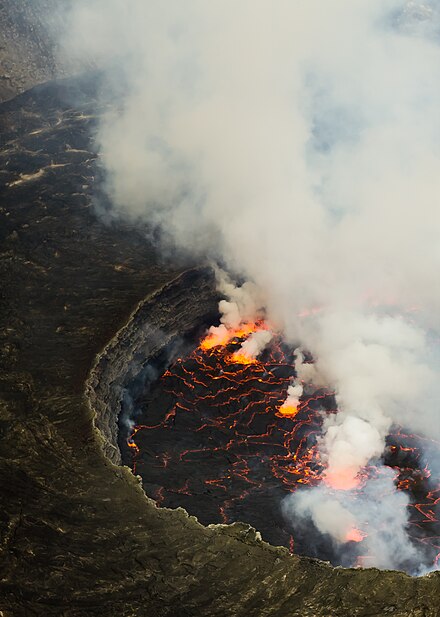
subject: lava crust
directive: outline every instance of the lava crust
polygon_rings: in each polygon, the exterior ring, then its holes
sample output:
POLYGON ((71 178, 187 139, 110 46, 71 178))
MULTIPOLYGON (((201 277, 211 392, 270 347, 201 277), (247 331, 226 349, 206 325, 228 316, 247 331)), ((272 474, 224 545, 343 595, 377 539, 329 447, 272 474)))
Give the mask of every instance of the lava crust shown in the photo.
MULTIPOLYGON (((136 419, 136 426, 127 439, 119 440, 125 461, 142 477, 145 490, 159 504, 170 508, 182 506, 204 524, 246 521, 260 531, 264 539, 274 545, 281 545, 301 555, 323 558, 335 565, 367 565, 375 557, 366 551, 363 541, 369 532, 367 524, 362 532, 354 530, 344 545, 339 547, 313 525, 282 514, 282 499, 302 487, 316 485, 323 481, 325 466, 320 459, 317 445, 324 417, 336 412, 336 403, 332 392, 308 387, 297 408, 286 411, 283 405, 289 384, 295 375, 293 351, 278 336, 256 361, 241 356, 239 350, 249 333, 237 333, 233 340, 212 343, 208 336, 193 351, 178 354, 173 347, 166 347, 157 358, 150 360, 141 376, 126 385, 126 395, 123 399, 123 417, 136 419), (160 378, 155 380, 164 364, 169 365, 160 378)), ((397 428, 389 436, 383 463, 397 471, 397 487, 411 495, 410 535, 424 557, 424 563, 435 564, 440 549, 438 511, 440 488, 432 485, 430 469, 423 460, 423 439, 397 428)), ((365 482, 383 472, 383 467, 371 465, 364 472, 356 489, 356 497, 362 499, 365 482)), ((408 571, 418 570, 420 563, 407 563, 408 571)), ((127 435, 127 423, 121 422, 122 437, 127 435)), ((439 448, 433 441, 429 447, 439 448)))

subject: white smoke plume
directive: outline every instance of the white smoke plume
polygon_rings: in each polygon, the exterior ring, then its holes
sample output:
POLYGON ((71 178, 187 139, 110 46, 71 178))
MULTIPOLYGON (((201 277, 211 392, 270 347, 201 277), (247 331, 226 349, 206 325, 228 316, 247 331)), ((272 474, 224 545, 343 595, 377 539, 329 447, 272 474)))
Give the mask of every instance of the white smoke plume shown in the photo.
POLYGON ((303 391, 303 386, 300 384, 293 384, 288 387, 287 393, 287 397, 284 403, 285 406, 290 407, 298 407, 300 400, 301 395, 302 397, 303 391))
MULTIPOLYGON (((287 339, 314 354, 313 370, 305 363, 302 371, 316 372, 335 390, 340 413, 327 422, 320 446, 332 476, 347 472, 353 478, 370 457, 380 456, 391 423, 398 423, 434 438, 439 438, 439 354, 433 333, 439 330, 440 300, 438 273, 440 262, 439 170, 440 104, 439 10, 434 2, 407 2, 403 0, 277 0, 185 0, 79 0, 74 4, 64 43, 69 56, 92 56, 106 68, 110 80, 122 80, 124 95, 117 110, 103 117, 97 138, 115 212, 136 221, 161 226, 178 246, 215 260, 220 255, 227 268, 246 277, 264 296, 270 322, 284 331, 287 339)), ((241 320, 252 309, 233 294, 221 307, 223 325, 227 328, 241 320)), ((340 506, 350 512, 350 491, 342 493, 340 506)), ((383 499, 370 491, 371 507, 383 499)), ((394 564, 378 554, 376 564, 394 564)))
POLYGON ((220 321, 226 328, 237 329, 242 325, 260 319, 264 316, 264 299, 260 290, 254 283, 247 281, 243 285, 239 286, 233 283, 228 275, 223 270, 217 269, 216 272, 217 290, 226 298, 219 302, 219 311, 221 315, 220 321))
POLYGON ((259 330, 250 335, 244 342, 241 347, 238 353, 241 354, 250 359, 254 359, 258 357, 271 341, 273 337, 272 333, 267 330, 259 330))
MULTIPOLYGON (((219 302, 220 322, 220 326, 211 326, 208 331, 208 336, 214 342, 219 342, 226 343, 236 335, 238 331, 253 323, 257 320, 261 320, 265 317, 264 302, 261 292, 257 286, 249 281, 240 286, 233 283, 226 272, 214 266, 216 277, 217 288, 225 298, 219 302)), ((254 347, 256 344, 262 348, 251 357, 254 357, 263 350, 269 340, 265 343, 257 337, 254 347)))
POLYGON ((298 493, 295 497, 291 497, 283 502, 283 507, 287 515, 311 519, 319 531, 324 534, 328 534, 336 543, 341 544, 348 542, 349 533, 357 524, 354 515, 344 507, 336 497, 329 494, 325 488, 320 487, 318 490, 305 490, 298 493))
MULTIPOLYGON (((367 564, 382 568, 394 568, 411 569, 415 563, 420 563, 422 557, 414 546, 408 541, 407 528, 408 523, 405 508, 408 504, 408 497, 402 491, 394 491, 394 472, 388 468, 384 468, 380 476, 367 482, 361 493, 353 491, 348 499, 346 492, 334 491, 323 485, 314 488, 296 492, 283 502, 283 509, 286 516, 311 519, 320 533, 330 536, 337 548, 342 551, 349 542, 362 542, 362 554, 366 559, 367 564)), ((422 572, 423 568, 417 569, 414 573, 422 572)))
POLYGON ((314 363, 304 363, 305 358, 302 350, 298 348, 294 351, 295 359, 295 366, 296 376, 292 381, 287 390, 287 396, 281 408, 293 411, 298 409, 300 399, 304 392, 304 385, 309 384, 318 385, 318 377, 314 363))
POLYGON ((297 348, 294 353, 295 355, 295 368, 297 381, 306 385, 311 384, 316 387, 330 386, 329 381, 324 375, 318 371, 317 366, 314 362, 305 362, 305 356, 301 349, 297 348))

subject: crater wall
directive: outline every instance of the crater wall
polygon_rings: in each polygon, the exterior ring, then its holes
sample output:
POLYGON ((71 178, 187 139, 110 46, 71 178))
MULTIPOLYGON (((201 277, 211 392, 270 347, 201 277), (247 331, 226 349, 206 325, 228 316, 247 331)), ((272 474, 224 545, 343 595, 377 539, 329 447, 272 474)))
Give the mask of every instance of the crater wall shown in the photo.
POLYGON ((87 391, 91 405, 96 414, 95 423, 103 438, 103 449, 107 457, 115 464, 121 464, 121 456, 118 446, 118 419, 123 389, 142 369, 151 357, 155 356, 174 339, 191 330, 216 312, 218 299, 215 291, 213 273, 207 269, 193 269, 185 272, 160 290, 141 302, 126 325, 116 335, 98 356, 87 384, 87 391))

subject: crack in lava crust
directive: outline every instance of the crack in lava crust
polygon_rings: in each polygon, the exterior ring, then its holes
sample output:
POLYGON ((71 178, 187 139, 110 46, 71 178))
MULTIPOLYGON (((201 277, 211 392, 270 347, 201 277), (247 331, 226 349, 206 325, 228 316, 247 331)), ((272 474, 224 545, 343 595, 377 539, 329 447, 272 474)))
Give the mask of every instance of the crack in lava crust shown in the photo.
MULTIPOLYGON (((133 471, 142 477, 145 491, 161 505, 172 508, 182 506, 204 524, 244 521, 258 529, 266 541, 276 545, 282 545, 298 553, 329 560, 335 565, 368 564, 368 557, 362 557, 362 536, 359 531, 348 538, 353 547, 341 557, 328 537, 322 536, 310 525, 288 524, 282 515, 280 505, 286 495, 304 485, 314 485, 322 481, 325 468, 319 457, 317 446, 324 415, 335 412, 334 394, 321 389, 305 392, 297 409, 285 412, 282 407, 290 383, 295 375, 293 353, 277 336, 258 360, 240 363, 238 351, 252 329, 244 329, 231 338, 212 345, 203 342, 185 357, 177 359, 135 404, 141 411, 140 421, 128 440, 123 457, 131 462, 133 471)), ((417 438, 400 432, 390 436, 386 454, 386 463, 399 471, 399 488, 410 491, 415 498, 411 519, 415 540, 427 545, 434 558, 438 547, 438 524, 435 508, 439 501, 439 491, 426 489, 429 469, 419 467, 417 438)), ((365 477, 381 471, 370 466, 365 471, 365 477)), ((362 491, 362 477, 358 489, 362 491)))

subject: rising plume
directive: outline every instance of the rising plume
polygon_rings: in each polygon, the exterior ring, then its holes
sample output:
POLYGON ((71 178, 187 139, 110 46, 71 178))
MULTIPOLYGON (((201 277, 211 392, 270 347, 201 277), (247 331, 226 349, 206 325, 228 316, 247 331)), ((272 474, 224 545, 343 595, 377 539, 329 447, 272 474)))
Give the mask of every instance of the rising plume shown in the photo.
MULTIPOLYGON (((383 517, 402 496, 395 491, 392 477, 386 475, 386 500, 377 483, 369 483, 362 514, 351 493, 360 471, 371 460, 380 461, 389 428, 396 423, 434 438, 440 438, 438 324, 440 312, 440 288, 438 283, 440 219, 437 202, 440 191, 439 156, 440 52, 438 11, 434 3, 408 3, 402 0, 298 0, 257 0, 165 1, 81 0, 75 3, 63 43, 70 56, 94 55, 105 72, 108 84, 121 94, 117 109, 102 117, 97 138, 114 215, 162 229, 165 243, 221 263, 249 282, 240 287, 225 279, 218 282, 227 297, 220 306, 222 333, 258 317, 263 303, 270 323, 292 344, 312 353, 314 364, 302 362, 292 396, 298 403, 303 383, 315 377, 335 390, 339 413, 326 418, 319 448, 327 465, 326 485, 295 494, 284 507, 289 516, 309 517, 319 529, 340 543, 361 524, 373 525, 379 499, 383 517), (335 526, 322 520, 323 510, 334 514, 335 526)), ((402 519, 397 526, 402 554, 393 561, 388 537, 375 534, 376 565, 399 568, 413 550, 402 519)))

